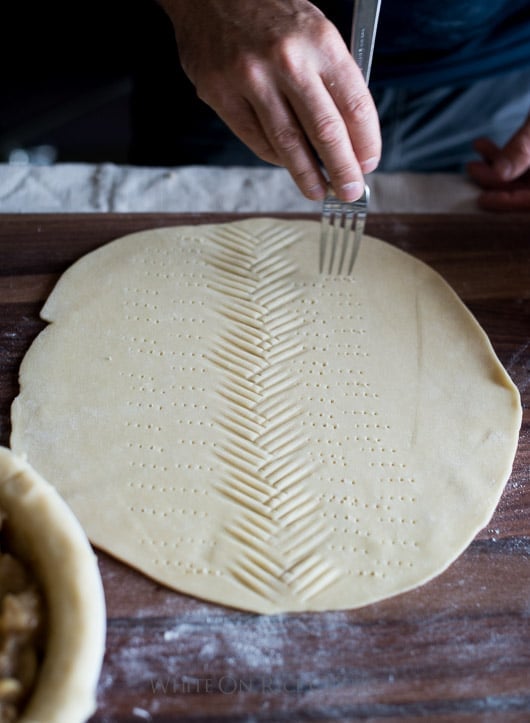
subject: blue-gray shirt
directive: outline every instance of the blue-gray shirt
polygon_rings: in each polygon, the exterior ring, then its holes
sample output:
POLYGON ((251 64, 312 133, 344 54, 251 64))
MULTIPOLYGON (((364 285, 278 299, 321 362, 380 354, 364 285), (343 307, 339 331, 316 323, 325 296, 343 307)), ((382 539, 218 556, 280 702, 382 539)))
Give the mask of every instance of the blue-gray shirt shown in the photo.
MULTIPOLYGON (((371 86, 398 85, 418 89, 469 81, 498 74, 530 65, 530 0, 382 0, 371 79, 371 86)), ((353 0, 315 0, 315 2, 338 27, 349 44, 353 0)))

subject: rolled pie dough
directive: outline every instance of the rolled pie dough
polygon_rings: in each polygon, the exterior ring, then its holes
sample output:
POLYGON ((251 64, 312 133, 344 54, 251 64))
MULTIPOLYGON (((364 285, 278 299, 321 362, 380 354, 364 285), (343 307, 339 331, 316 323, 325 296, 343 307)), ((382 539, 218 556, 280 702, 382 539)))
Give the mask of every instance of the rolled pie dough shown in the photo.
POLYGON ((12 447, 56 486, 80 519, 93 543, 164 584, 199 597, 260 613, 353 608, 417 587, 445 569, 490 519, 512 467, 521 419, 520 397, 477 322, 440 276, 421 262, 379 240, 365 236, 352 278, 318 276, 318 223, 261 218, 220 225, 170 228, 131 234, 88 254, 65 272, 41 313, 50 324, 33 343, 20 369, 21 391, 12 408, 12 447))

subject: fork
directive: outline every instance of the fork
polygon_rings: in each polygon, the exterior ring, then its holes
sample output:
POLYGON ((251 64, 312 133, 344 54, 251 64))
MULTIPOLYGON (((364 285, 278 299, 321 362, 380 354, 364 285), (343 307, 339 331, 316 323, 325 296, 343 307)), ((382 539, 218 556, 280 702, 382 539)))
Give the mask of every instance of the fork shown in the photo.
MULTIPOLYGON (((364 231, 370 195, 370 189, 365 181, 363 193, 360 198, 352 202, 340 201, 330 189, 323 202, 319 256, 319 270, 322 274, 327 267, 327 274, 335 273, 351 275, 364 231)), ((381 0, 356 0, 353 13, 351 44, 351 51, 368 85, 381 0)))

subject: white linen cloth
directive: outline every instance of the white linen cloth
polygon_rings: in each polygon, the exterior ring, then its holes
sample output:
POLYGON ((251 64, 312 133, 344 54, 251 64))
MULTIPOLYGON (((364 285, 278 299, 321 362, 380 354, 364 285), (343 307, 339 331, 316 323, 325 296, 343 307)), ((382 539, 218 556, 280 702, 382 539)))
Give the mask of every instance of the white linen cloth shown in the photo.
MULTIPOLYGON (((0 213, 137 212, 202 212, 249 213, 300 212, 319 213, 322 205, 303 198, 286 170, 273 167, 230 167, 190 166, 174 168, 149 168, 106 164, 61 164, 42 166, 0 164, 0 213)), ((464 177, 454 174, 376 173, 369 178, 372 196, 369 210, 374 213, 479 213, 476 203, 478 189, 464 177)))

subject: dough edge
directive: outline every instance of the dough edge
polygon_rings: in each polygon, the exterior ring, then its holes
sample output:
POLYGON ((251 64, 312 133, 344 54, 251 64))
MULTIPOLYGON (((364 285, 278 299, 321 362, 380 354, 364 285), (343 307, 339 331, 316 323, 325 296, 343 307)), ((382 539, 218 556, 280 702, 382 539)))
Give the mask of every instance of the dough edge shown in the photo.
POLYGON ((45 593, 48 607, 48 633, 45 656, 33 693, 18 723, 82 723, 96 710, 96 690, 104 655, 106 635, 106 611, 104 593, 96 557, 82 528, 74 514, 56 490, 23 459, 5 447, 0 447, 0 506, 6 513, 14 547, 32 565, 45 593))

